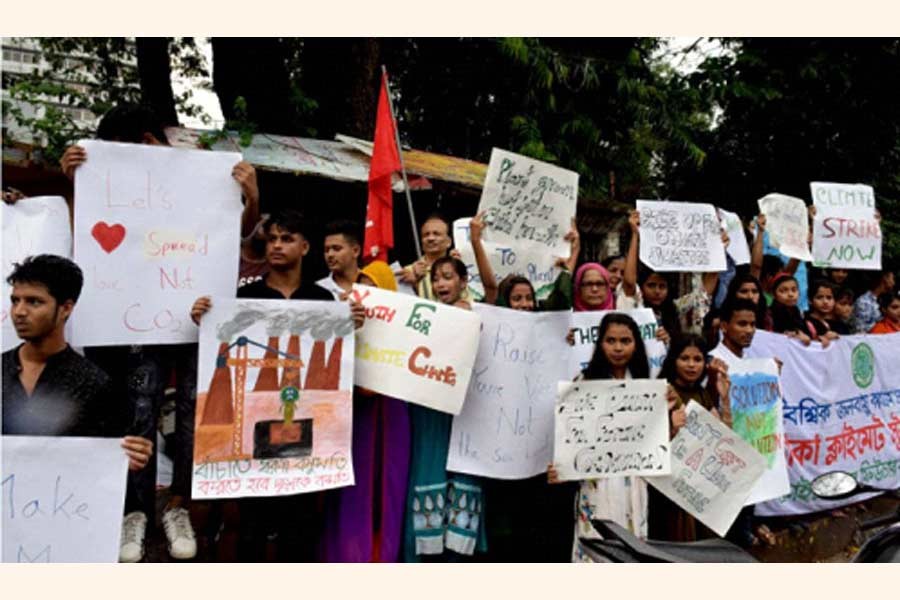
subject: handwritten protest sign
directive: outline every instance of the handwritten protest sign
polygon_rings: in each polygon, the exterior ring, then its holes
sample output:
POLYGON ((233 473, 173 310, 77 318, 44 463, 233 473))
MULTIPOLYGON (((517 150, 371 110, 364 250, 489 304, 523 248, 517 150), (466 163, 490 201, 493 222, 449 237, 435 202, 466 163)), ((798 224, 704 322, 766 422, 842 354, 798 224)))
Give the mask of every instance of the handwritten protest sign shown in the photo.
POLYGON ((714 206, 707 204, 637 200, 636 205, 641 217, 640 234, 640 260, 655 271, 724 271, 726 267, 725 251, 721 238, 721 227, 714 206))
POLYGON ((231 176, 232 167, 242 158, 238 153, 214 152, 132 144, 82 141, 89 159, 76 170, 74 255, 85 274, 84 290, 73 314, 74 342, 79 345, 160 344, 196 342, 197 331, 188 316, 193 303, 200 294, 233 297, 238 274, 241 202, 239 186, 231 176))
POLYGON ((646 481, 721 537, 725 535, 766 467, 766 461, 757 451, 692 399, 686 407, 686 423, 671 442, 671 476, 647 477, 646 481))
POLYGON ((0 508, 2 516, 2 562, 117 562, 126 489, 127 458, 118 438, 7 436, 2 436, 2 502, 0 508))
POLYGON ((213 307, 201 321, 192 492, 194 498, 217 498, 292 495, 354 484, 351 450, 354 334, 347 304, 335 302, 285 300, 242 300, 213 298, 213 307))
POLYGON ((810 186, 816 212, 813 222, 813 243, 812 252, 816 266, 837 268, 881 270, 882 239, 880 225, 875 215, 875 198, 873 188, 869 185, 811 182, 810 186))
POLYGON ((532 245, 553 256, 569 257, 570 250, 569 245, 563 238, 570 228, 576 211, 579 173, 500 149, 493 148, 477 212, 486 211, 484 240, 507 246, 514 243, 532 245))
POLYGON ((565 336, 569 323, 569 311, 533 313, 477 304, 474 308, 483 321, 478 351, 465 403, 460 414, 453 419, 448 462, 448 470, 503 479, 520 479, 544 473, 552 458, 554 428, 553 418, 557 381, 567 378, 567 359, 568 347, 565 336))
POLYGON ((808 210, 804 201, 798 198, 776 193, 771 193, 758 200, 758 205, 761 213, 766 215, 766 229, 772 246, 786 256, 799 259, 803 261, 811 261, 812 257, 808 244, 809 229, 808 222, 808 210))
MULTIPOLYGON (((532 244, 502 244, 490 242, 482 242, 498 283, 509 275, 519 275, 525 277, 533 284, 537 300, 544 300, 549 296, 561 271, 555 264, 555 257, 546 251, 537 248, 532 244)), ((453 227, 454 245, 459 250, 462 260, 466 264, 469 275, 468 286, 471 294, 477 299, 484 298, 484 289, 478 270, 474 252, 471 245, 469 230, 470 217, 455 220, 453 227)))
POLYGON ((729 397, 732 414, 732 429, 761 454, 766 461, 766 468, 747 500, 745 504, 754 504, 783 496, 790 491, 784 448, 784 427, 782 415, 782 398, 777 365, 773 359, 756 359, 744 358, 729 367, 730 388, 729 397))
POLYGON ((13 327, 9 312, 11 288, 5 279, 12 271, 14 264, 29 256, 41 254, 51 254, 71 258, 72 254, 72 239, 68 208, 64 199, 57 196, 43 196, 23 199, 13 204, 1 203, 3 244, 2 249, 2 304, 0 304, 0 321, 2 325, 2 352, 19 345, 20 341, 13 327))
POLYGON ((749 247, 742 223, 738 215, 720 208, 717 208, 723 226, 728 234, 729 242, 726 248, 726 252, 732 259, 736 265, 749 264, 751 259, 749 247))
POLYGON ((667 383, 662 380, 637 379, 622 381, 582 381, 558 383, 558 399, 556 405, 553 463, 560 480, 578 480, 630 475, 662 475, 670 473, 669 450, 669 420, 666 397, 667 383))
POLYGON ((666 346, 656 338, 657 322, 652 310, 647 308, 624 311, 582 311, 572 313, 570 327, 574 329, 574 343, 569 354, 569 377, 573 378, 587 367, 599 338, 599 326, 604 316, 609 313, 620 313, 628 315, 636 322, 646 349, 650 370, 650 375, 653 379, 658 375, 666 355, 666 346))
POLYGON ((480 319, 476 313, 415 297, 365 286, 354 285, 351 296, 366 307, 365 325, 357 332, 355 378, 358 385, 409 402, 447 413, 459 414, 465 399, 479 342, 480 319))
POLYGON ((814 344, 808 347, 797 344, 782 335, 758 331, 745 354, 754 357, 775 357, 783 362, 780 381, 783 392, 784 447, 791 491, 779 499, 757 505, 755 513, 765 515, 788 515, 821 511, 860 501, 865 495, 834 501, 821 501, 812 492, 811 483, 818 475, 837 470, 850 472, 861 482, 883 490, 900 488, 900 372, 895 358, 900 354, 900 335, 842 336, 823 351, 814 344))

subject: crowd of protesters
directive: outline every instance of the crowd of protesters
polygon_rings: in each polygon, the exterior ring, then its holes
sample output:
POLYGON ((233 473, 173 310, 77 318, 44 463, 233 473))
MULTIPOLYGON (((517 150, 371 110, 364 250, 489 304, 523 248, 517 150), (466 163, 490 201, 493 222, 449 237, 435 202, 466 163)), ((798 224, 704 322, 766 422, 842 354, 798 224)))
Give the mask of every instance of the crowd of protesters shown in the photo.
MULTIPOLYGON (((272 498, 221 499, 222 528, 235 529, 236 560, 393 562, 398 561, 586 561, 572 537, 597 537, 591 519, 611 519, 643 538, 686 542, 716 535, 637 476, 560 483, 552 463, 544 475, 510 482, 447 471, 452 415, 358 388, 353 393, 352 456, 356 485, 329 491, 272 498), (441 509, 465 495, 470 527, 456 527, 441 509)), ((652 309, 657 321, 657 338, 668 347, 660 376, 667 381, 671 436, 685 423, 685 405, 692 399, 731 426, 728 368, 740 360, 758 330, 771 331, 824 347, 845 334, 900 332, 900 300, 891 264, 881 272, 806 268, 799 274, 800 261, 763 253, 767 218, 760 214, 745 227, 751 250, 751 264, 736 266, 729 257, 726 271, 677 280, 670 273, 656 272, 640 263, 640 213, 629 215, 630 239, 625 254, 579 264, 580 240, 574 223, 567 236, 571 257, 557 260, 560 273, 548 298, 539 300, 529 279, 514 275, 497 282, 482 241, 484 214, 471 219, 470 238, 486 303, 519 311, 652 309), (807 289, 807 303, 800 300, 800 289, 807 289)), ((120 436, 130 463, 119 560, 132 563, 144 558, 146 533, 156 522, 156 434, 166 383, 175 380, 174 478, 161 520, 172 558, 191 559, 198 553, 190 499, 197 369, 197 344, 84 348, 83 357, 69 346, 63 330, 83 287, 82 270, 69 259, 43 254, 26 259, 5 276, 12 287, 10 317, 22 344, 3 354, 3 435, 120 436)), ((254 167, 240 161, 232 171, 244 198, 238 298, 323 300, 349 303, 356 327, 364 322, 364 308, 348 297, 352 285, 361 284, 393 291, 407 284, 422 298, 470 310, 469 272, 452 245, 450 223, 437 213, 420 224, 423 254, 417 261, 396 271, 380 260, 361 265, 362 224, 340 220, 326 225, 323 250, 329 276, 314 282, 303 263, 310 248, 310 222, 293 209, 262 216, 254 167)), ((622 311, 603 317, 592 357, 579 380, 649 378, 647 354, 635 321, 622 311)), ((166 134, 148 109, 124 105, 109 112, 99 124, 99 139, 140 144, 166 144, 166 134)), ((744 548, 771 542, 771 531, 754 520, 752 508, 743 510, 726 537, 744 548)), ((63 154, 62 169, 70 179, 89 157, 83 148, 72 146, 63 154)), ((214 300, 202 295, 189 314, 198 325, 214 300)))

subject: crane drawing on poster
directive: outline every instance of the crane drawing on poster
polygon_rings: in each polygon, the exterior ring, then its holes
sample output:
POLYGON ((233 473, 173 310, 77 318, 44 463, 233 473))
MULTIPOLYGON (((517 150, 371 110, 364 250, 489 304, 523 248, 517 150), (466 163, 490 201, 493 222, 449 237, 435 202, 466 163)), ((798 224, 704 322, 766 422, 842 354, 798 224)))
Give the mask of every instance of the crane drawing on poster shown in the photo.
POLYGON ((195 498, 288 495, 352 485, 353 477, 350 449, 353 372, 353 325, 346 305, 332 302, 216 299, 201 324, 194 460, 193 494, 195 498))

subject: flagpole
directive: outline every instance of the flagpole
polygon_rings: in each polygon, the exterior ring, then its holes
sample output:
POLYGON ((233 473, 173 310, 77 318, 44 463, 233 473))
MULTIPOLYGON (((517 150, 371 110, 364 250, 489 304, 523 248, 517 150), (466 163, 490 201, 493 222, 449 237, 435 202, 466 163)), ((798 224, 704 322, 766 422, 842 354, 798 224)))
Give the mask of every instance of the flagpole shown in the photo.
POLYGON ((383 82, 386 87, 388 101, 394 128, 396 145, 401 168, 401 172, 411 223, 417 258, 422 256, 418 230, 416 226, 416 221, 413 208, 410 189, 405 168, 400 141, 399 130, 393 104, 389 83, 385 66, 382 64, 382 70, 383 82))

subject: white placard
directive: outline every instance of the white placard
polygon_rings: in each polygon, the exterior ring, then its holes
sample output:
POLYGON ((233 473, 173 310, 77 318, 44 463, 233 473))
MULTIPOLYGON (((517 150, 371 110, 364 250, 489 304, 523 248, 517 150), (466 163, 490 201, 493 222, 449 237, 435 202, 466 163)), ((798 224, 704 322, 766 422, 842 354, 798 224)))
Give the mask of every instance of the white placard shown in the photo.
POLYGON ((64 198, 56 196, 42 196, 22 199, 14 204, 0 203, 2 214, 3 253, 2 258, 2 302, 0 310, 0 322, 2 322, 2 352, 19 345, 20 341, 13 327, 9 313, 11 288, 6 282, 6 278, 12 271, 14 264, 29 256, 41 254, 51 254, 71 258, 72 254, 72 238, 68 208, 64 198))
POLYGON ((667 352, 665 345, 656 338, 657 322, 652 309, 645 308, 622 311, 584 311, 572 313, 570 327, 574 329, 574 344, 569 355, 569 377, 574 378, 586 368, 598 342, 599 326, 604 316, 610 313, 618 313, 630 316, 636 322, 646 349, 651 378, 655 378, 660 371, 667 352))
POLYGON ((664 475, 670 473, 669 446, 669 416, 666 397, 667 383, 663 380, 636 379, 618 381, 614 380, 559 382, 556 407, 553 463, 560 480, 580 480, 632 475, 664 475))
POLYGON ((354 481, 351 449, 354 331, 348 305, 342 302, 213 298, 212 308, 201 320, 195 426, 192 498, 199 499, 293 495, 352 485, 354 481))
POLYGON ((2 562, 118 562, 121 530, 126 486, 127 458, 118 438, 46 437, 7 435, 2 438, 2 562))
POLYGON ((234 165, 242 159, 239 153, 176 149, 168 147, 88 141, 82 141, 89 159, 76 170, 74 255, 85 274, 84 290, 73 314, 74 344, 88 346, 128 344, 171 344, 197 341, 197 329, 188 316, 193 303, 201 294, 234 298, 238 274, 241 206, 239 184, 230 176, 234 165))
POLYGON ((808 210, 805 202, 801 199, 777 193, 771 193, 758 200, 759 211, 766 216, 766 227, 771 245, 786 256, 805 261, 811 261, 812 257, 808 244, 809 229, 808 220, 808 210))
POLYGON ((480 317, 474 312, 403 294, 366 286, 354 285, 351 296, 366 307, 366 324, 356 333, 355 380, 359 386, 403 400, 447 413, 459 414, 465 399, 479 342, 480 317))
POLYGON ((875 215, 875 198, 873 188, 869 185, 810 182, 811 192, 816 211, 813 221, 813 243, 812 252, 816 266, 833 268, 881 270, 882 236, 879 222, 875 215))
POLYGON ((493 148, 477 212, 486 211, 483 238, 485 242, 494 242, 506 246, 513 244, 518 246, 531 245, 553 256, 568 258, 570 251, 569 243, 563 239, 569 230, 576 211, 579 175, 575 172, 500 149, 493 148))
POLYGON ((726 248, 726 252, 730 255, 736 265, 749 264, 751 260, 750 251, 744 229, 739 216, 735 213, 718 208, 718 211, 729 238, 729 243, 726 248))
MULTIPOLYGON (((548 251, 537 248, 530 244, 502 244, 482 241, 483 245, 494 274, 497 284, 509 275, 519 275, 528 279, 534 288, 537 300, 544 300, 549 296, 561 271, 555 264, 556 258, 548 251)), ((455 220, 453 224, 454 244, 467 268, 469 274, 468 287, 474 298, 481 299, 484 295, 484 289, 470 239, 469 228, 470 217, 455 220)))
POLYGON ((521 479, 544 473, 552 458, 554 428, 553 419, 557 382, 567 377, 567 356, 569 348, 565 340, 569 319, 568 311, 530 312, 477 304, 473 307, 482 320, 480 343, 465 403, 461 413, 453 419, 447 470, 502 479, 521 479))
POLYGON ((686 407, 687 421, 671 442, 671 475, 645 478, 647 482, 723 538, 748 498, 756 482, 766 468, 765 459, 734 432, 692 399, 686 407))
POLYGON ((750 505, 781 497, 790 492, 790 487, 784 448, 783 396, 781 392, 778 368, 773 359, 746 358, 735 362, 729 368, 730 390, 729 395, 732 417, 732 429, 761 454, 766 462, 766 468, 745 503, 750 505))
POLYGON ((715 207, 708 204, 638 200, 635 205, 641 216, 639 253, 641 262, 657 271, 703 272, 727 270, 725 250, 721 237, 721 228, 715 207))

